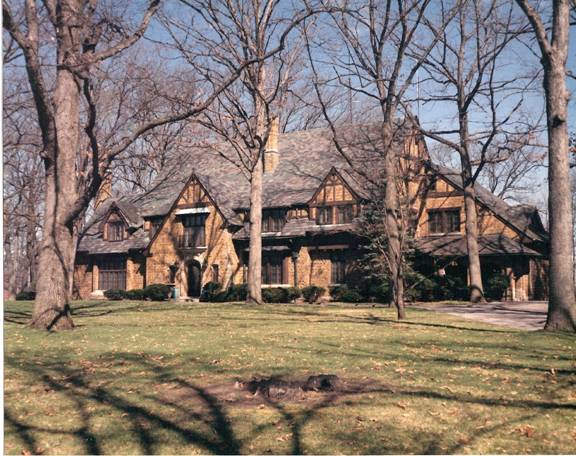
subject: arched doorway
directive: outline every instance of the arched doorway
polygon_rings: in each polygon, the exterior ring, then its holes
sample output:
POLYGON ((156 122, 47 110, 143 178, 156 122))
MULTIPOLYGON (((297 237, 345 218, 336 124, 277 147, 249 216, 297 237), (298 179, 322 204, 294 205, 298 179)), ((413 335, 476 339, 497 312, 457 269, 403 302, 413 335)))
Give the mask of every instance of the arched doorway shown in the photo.
POLYGON ((188 264, 188 296, 191 297, 196 298, 200 296, 201 288, 201 267, 198 261, 193 261, 188 264))

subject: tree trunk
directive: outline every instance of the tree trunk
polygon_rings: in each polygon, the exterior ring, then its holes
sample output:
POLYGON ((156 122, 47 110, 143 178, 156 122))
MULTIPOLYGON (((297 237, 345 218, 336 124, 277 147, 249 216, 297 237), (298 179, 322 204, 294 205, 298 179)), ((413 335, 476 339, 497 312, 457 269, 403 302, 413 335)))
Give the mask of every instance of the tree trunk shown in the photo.
POLYGON ((566 87, 565 76, 565 66, 557 56, 551 56, 546 61, 544 69, 544 88, 546 93, 547 123, 549 146, 549 208, 550 256, 549 307, 545 329, 553 331, 561 330, 576 331, 576 310, 574 282, 574 268, 573 251, 574 247, 570 181, 567 121, 567 107, 569 95, 566 87))
POLYGON ((61 65, 57 71, 56 88, 54 94, 54 125, 56 133, 56 141, 46 153, 47 157, 45 161, 46 175, 45 217, 43 227, 43 238, 40 245, 35 305, 30 325, 38 329, 53 330, 70 329, 74 327, 70 313, 69 301, 72 271, 76 249, 73 220, 69 220, 71 210, 77 197, 76 178, 76 154, 79 144, 79 127, 80 85, 71 71, 63 64, 68 55, 76 54, 73 48, 78 46, 78 31, 74 24, 80 8, 79 4, 72 2, 62 9, 64 27, 60 32, 60 45, 58 49, 58 61, 61 65))
POLYGON ((458 102, 460 107, 459 123, 460 137, 460 152, 462 185, 464 193, 465 221, 465 235, 467 248, 468 264, 469 290, 470 291, 469 300, 475 303, 484 301, 484 295, 481 271, 481 266, 479 254, 478 239, 479 234, 478 229, 474 182, 472 179, 473 174, 470 159, 469 144, 468 115, 466 111, 463 107, 464 103, 463 98, 464 89, 460 89, 458 102))
POLYGON ((388 237, 388 244, 387 246, 391 280, 393 288, 393 298, 394 304, 397 310, 397 317, 399 321, 405 318, 404 288, 402 266, 403 262, 402 251, 401 234, 398 217, 399 211, 398 204, 397 177, 397 158, 392 145, 392 129, 389 121, 384 121, 383 132, 384 144, 388 145, 384 162, 386 183, 385 200, 385 208, 386 212, 385 221, 385 226, 388 237))
POLYGON ((40 244, 35 304, 30 326, 38 329, 53 330, 70 329, 74 327, 70 314, 69 299, 69 269, 70 261, 74 256, 75 251, 71 231, 59 222, 61 210, 59 210, 56 172, 51 168, 47 173, 45 220, 43 226, 43 238, 40 244))
POLYGON ((475 303, 484 301, 484 296, 478 242, 478 234, 477 211, 475 196, 475 190, 472 182, 464 185, 465 226, 465 233, 468 257, 470 301, 475 303))
POLYGON ((248 273, 247 283, 248 289, 248 294, 247 301, 253 303, 262 304, 261 289, 262 239, 261 235, 262 229, 262 194, 263 164, 262 155, 261 153, 251 175, 250 190, 250 211, 249 215, 250 231, 248 273))

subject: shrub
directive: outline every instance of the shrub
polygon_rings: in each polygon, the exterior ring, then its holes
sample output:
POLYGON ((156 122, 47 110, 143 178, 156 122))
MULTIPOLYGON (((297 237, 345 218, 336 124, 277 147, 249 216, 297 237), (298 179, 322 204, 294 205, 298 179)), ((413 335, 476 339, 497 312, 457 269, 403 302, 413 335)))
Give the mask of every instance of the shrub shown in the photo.
POLYGON ((130 290, 123 292, 123 295, 124 299, 135 300, 142 300, 146 299, 146 295, 144 289, 133 289, 135 290, 130 290))
POLYGON ((164 301, 168 299, 171 291, 171 287, 167 285, 163 284, 152 284, 143 289, 144 296, 148 299, 152 301, 164 301))
POLYGON ((229 288, 226 294, 226 301, 245 301, 247 297, 247 284, 232 284, 229 288))
POLYGON ((306 301, 310 303, 313 303, 317 301, 324 294, 325 290, 324 288, 313 285, 305 287, 302 290, 302 294, 306 301))
POLYGON ((501 300, 503 297, 510 284, 509 278, 502 274, 496 274, 489 278, 486 284, 485 294, 488 299, 495 300, 501 300))
POLYGON ((15 295, 15 300, 21 301, 22 300, 34 300, 35 298, 36 293, 33 291, 21 291, 15 295))
POLYGON ((200 301, 205 302, 215 302, 215 296, 220 294, 221 290, 221 285, 217 282, 209 282, 204 285, 200 298, 200 301))
POLYGON ((302 295, 302 291, 300 288, 296 287, 289 287, 284 289, 286 290, 288 295, 287 296, 288 302, 292 302, 301 297, 302 295))
POLYGON ((433 300, 435 291, 438 285, 436 281, 429 278, 418 272, 412 271, 407 273, 405 279, 405 298, 409 301, 429 301, 433 300))
POLYGON ((356 303, 361 302, 366 300, 364 296, 357 290, 344 285, 335 286, 330 289, 330 293, 333 301, 343 302, 350 303, 356 303))
POLYGON ((125 299, 126 295, 124 290, 114 289, 109 289, 104 291, 104 296, 109 300, 120 300, 125 299))
POLYGON ((288 292, 286 288, 279 287, 275 288, 262 288, 262 297, 264 302, 271 303, 288 303, 288 292))
POLYGON ((434 293, 434 298, 438 300, 468 300, 469 295, 469 291, 465 281, 459 277, 449 276, 438 277, 434 293))

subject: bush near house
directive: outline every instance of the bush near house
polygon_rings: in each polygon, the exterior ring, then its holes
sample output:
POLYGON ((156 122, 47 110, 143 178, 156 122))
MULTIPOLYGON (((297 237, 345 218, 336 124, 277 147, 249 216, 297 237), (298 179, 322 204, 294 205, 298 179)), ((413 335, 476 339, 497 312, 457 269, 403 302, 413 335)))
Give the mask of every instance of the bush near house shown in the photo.
POLYGON ((296 287, 287 287, 289 288, 285 288, 288 294, 288 302, 292 302, 301 297, 302 295, 302 291, 300 288, 296 287))
POLYGON ((104 296, 110 300, 124 300, 122 299, 135 300, 164 301, 169 298, 171 290, 170 286, 162 284, 152 284, 143 289, 123 290, 111 289, 104 291, 104 296))
POLYGON ((510 280, 506 275, 502 274, 494 275, 488 279, 485 288, 485 295, 487 299, 494 300, 501 300, 504 296, 507 290, 510 285, 510 280))
POLYGON ((287 288, 278 287, 276 288, 262 288, 262 297, 264 302, 269 303, 285 303, 289 302, 287 288))
POLYGON ((35 298, 36 293, 33 291, 21 291, 15 295, 15 300, 19 301, 28 300, 34 300, 35 298))
POLYGON ((323 295, 326 290, 322 287, 313 285, 302 288, 302 295, 307 302, 312 303, 317 302, 322 295, 323 295))
POLYGON ((221 293, 221 285, 217 282, 209 282, 204 285, 200 298, 200 302, 216 302, 215 298, 221 293))
POLYGON ((104 291, 104 295, 108 300, 112 300, 114 301, 126 299, 126 293, 124 290, 114 289, 109 289, 104 291))
POLYGON ((333 301, 339 302, 354 303, 358 303, 366 300, 364 296, 360 294, 357 290, 351 289, 346 285, 338 285, 330 288, 330 294, 333 301))

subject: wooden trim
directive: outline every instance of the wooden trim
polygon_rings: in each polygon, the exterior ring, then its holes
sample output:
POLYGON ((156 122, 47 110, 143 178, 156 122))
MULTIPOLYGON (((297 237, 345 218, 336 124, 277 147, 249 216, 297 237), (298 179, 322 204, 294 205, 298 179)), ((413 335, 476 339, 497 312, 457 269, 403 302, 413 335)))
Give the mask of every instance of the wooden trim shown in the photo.
POLYGON ((360 198, 359 197, 342 176, 335 167, 332 167, 310 199, 307 204, 309 207, 313 207, 317 205, 311 204, 311 203, 317 196, 324 187, 330 177, 334 175, 338 176, 341 180, 344 186, 349 190, 351 194, 354 199, 347 203, 351 203, 353 204, 357 202, 360 198))

